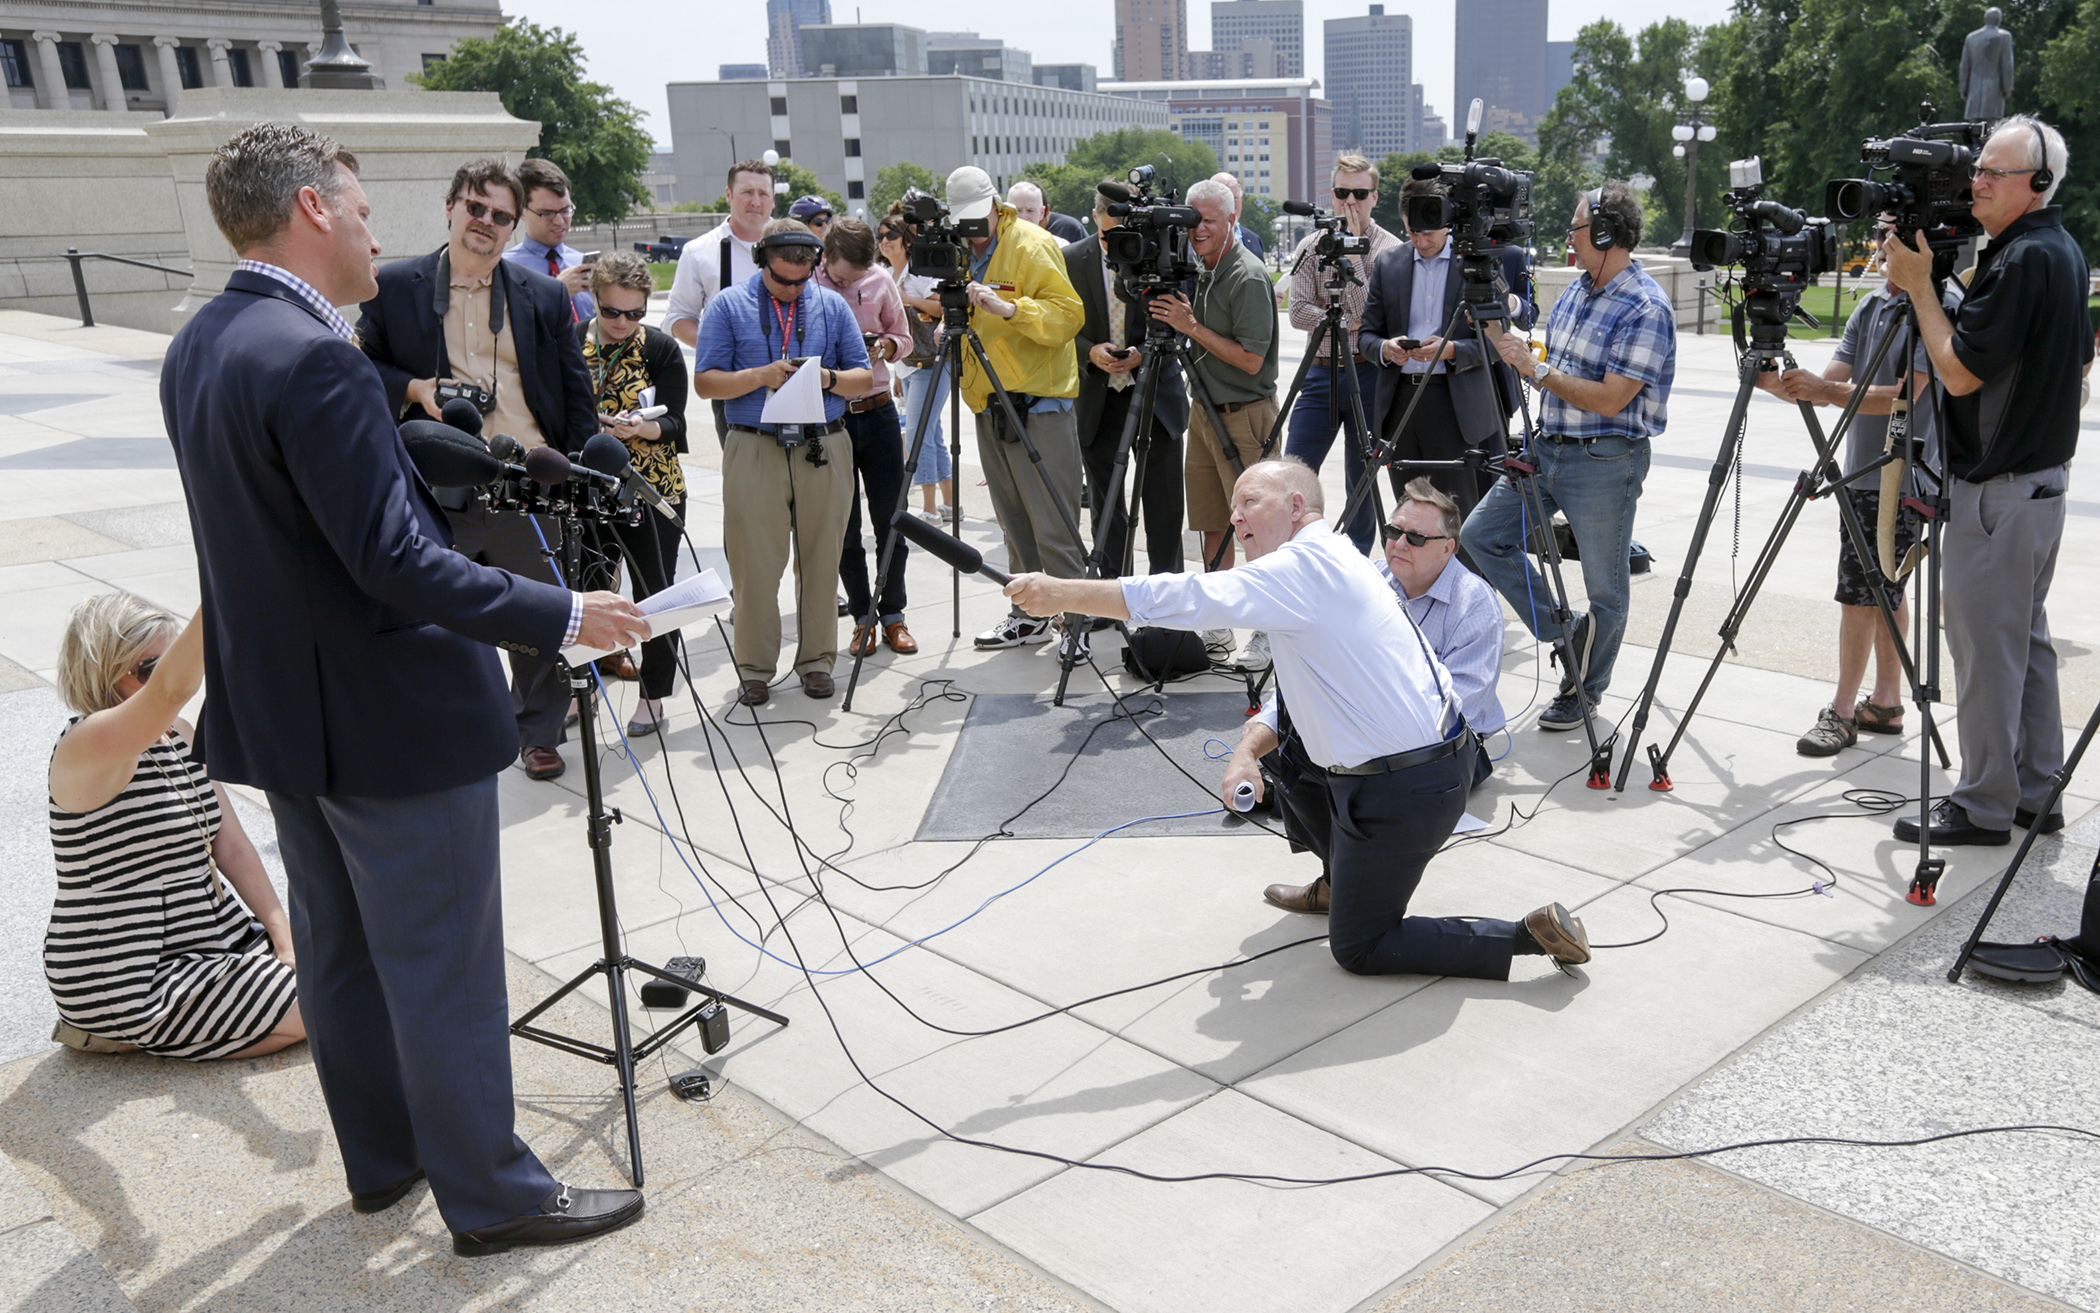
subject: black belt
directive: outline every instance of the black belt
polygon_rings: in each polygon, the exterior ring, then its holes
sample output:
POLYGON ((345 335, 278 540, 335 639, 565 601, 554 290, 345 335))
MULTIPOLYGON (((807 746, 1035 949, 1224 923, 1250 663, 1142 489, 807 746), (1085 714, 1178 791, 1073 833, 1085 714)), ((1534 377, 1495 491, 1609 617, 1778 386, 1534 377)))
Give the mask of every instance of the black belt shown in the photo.
MULTIPOLYGON (((732 424, 728 426, 730 432, 740 432, 768 438, 776 438, 776 434, 749 426, 732 424)), ((843 421, 831 421, 818 431, 826 435, 844 432, 843 421)), ((803 425, 805 432, 814 426, 803 425)))
POLYGON ((1419 387, 1431 382, 1442 383, 1448 385, 1451 375, 1447 372, 1408 372, 1403 375, 1412 385, 1419 387))
POLYGON ((1330 766, 1325 768, 1328 775, 1367 776, 1398 772, 1456 755, 1473 737, 1469 728, 1462 727, 1454 736, 1436 744, 1381 758, 1377 758, 1355 766, 1330 766))
POLYGON ((872 396, 846 402, 846 412, 851 413, 868 413, 892 402, 891 396, 886 392, 872 396))
POLYGON ((1565 445, 1586 445, 1603 438, 1619 438, 1629 441, 1646 440, 1632 435, 1610 434, 1600 434, 1581 436, 1556 434, 1542 430, 1538 436, 1545 441, 1565 445))

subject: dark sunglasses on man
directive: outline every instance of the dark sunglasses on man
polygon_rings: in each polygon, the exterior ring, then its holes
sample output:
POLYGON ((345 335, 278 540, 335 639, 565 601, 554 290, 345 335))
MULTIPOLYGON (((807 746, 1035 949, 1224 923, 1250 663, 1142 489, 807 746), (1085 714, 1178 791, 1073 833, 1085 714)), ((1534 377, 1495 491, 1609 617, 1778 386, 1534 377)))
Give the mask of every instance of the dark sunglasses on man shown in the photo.
POLYGON ((499 228, 508 229, 516 224, 518 216, 512 212, 491 207, 475 200, 462 198, 462 202, 471 218, 477 221, 485 220, 499 228))
POLYGON ((1350 188, 1337 186, 1332 189, 1334 197, 1338 200, 1367 200, 1373 193, 1373 188, 1350 188))
POLYGON ((1380 524, 1381 537, 1384 543, 1391 544, 1404 538, 1410 546, 1418 548, 1425 546, 1428 542, 1451 539, 1450 535, 1431 535, 1389 524, 1380 524))
POLYGON ((648 311, 646 306, 631 310, 621 310, 609 307, 601 303, 598 309, 601 317, 616 319, 626 319, 636 323, 641 323, 648 311))

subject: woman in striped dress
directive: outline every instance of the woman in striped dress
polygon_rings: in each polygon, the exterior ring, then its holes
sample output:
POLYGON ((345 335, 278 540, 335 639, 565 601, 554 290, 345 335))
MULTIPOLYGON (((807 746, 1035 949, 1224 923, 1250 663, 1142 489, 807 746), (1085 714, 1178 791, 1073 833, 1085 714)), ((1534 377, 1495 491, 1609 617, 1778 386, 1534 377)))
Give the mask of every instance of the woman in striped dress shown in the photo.
POLYGON ((54 1039, 90 1051, 138 1051, 193 1060, 261 1056, 306 1037, 296 998, 290 926, 261 862, 219 786, 209 781, 191 746, 192 729, 177 716, 204 681, 203 640, 198 618, 179 632, 176 618, 127 594, 106 594, 77 606, 59 650, 58 692, 77 713, 54 748, 49 774, 51 834, 59 887, 45 943, 45 971, 61 1017, 54 1039))

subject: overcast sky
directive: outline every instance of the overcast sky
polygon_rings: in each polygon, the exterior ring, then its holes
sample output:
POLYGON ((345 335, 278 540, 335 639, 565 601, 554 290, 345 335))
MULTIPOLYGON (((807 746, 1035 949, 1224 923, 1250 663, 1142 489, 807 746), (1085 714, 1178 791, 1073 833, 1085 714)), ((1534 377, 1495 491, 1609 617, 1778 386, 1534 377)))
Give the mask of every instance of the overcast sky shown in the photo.
MULTIPOLYGON (((649 129, 668 147, 665 83, 714 79, 719 63, 765 62, 763 0, 587 0, 502 0, 506 14, 577 32, 586 50, 590 75, 646 111, 649 129)), ((929 31, 974 30, 1029 52, 1036 63, 1094 63, 1104 79, 1112 76, 1113 0, 1057 0, 1041 5, 991 4, 961 0, 876 0, 859 5, 833 0, 834 22, 900 22, 929 31)), ((1452 105, 1454 0, 1415 3, 1387 0, 1385 12, 1413 17, 1416 55, 1412 78, 1424 86, 1427 100, 1456 132, 1463 113, 1452 105)), ((1572 40, 1583 25, 1607 14, 1631 30, 1673 14, 1698 24, 1717 22, 1727 16, 1729 0, 1570 0, 1551 9, 1548 40, 1572 40)), ((1367 13, 1366 0, 1306 0, 1307 73, 1321 77, 1324 19, 1367 13)), ((1193 45, 1209 48, 1208 0, 1188 0, 1193 45)))

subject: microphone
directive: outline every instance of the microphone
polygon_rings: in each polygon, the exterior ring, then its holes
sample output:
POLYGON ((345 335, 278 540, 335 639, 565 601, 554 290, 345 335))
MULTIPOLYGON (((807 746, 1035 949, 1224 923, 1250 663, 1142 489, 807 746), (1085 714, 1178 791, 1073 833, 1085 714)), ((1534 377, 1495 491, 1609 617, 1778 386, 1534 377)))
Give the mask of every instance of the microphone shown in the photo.
POLYGON ((1309 217, 1317 215, 1317 207, 1308 202, 1296 200, 1285 200, 1282 207, 1287 214, 1309 217))
POLYGON ((1125 183, 1110 180, 1106 180, 1097 184, 1097 193, 1110 202, 1128 205, 1137 199, 1139 193, 1125 183))
POLYGON ((480 437, 483 427, 483 416, 472 402, 463 397, 455 397, 443 404, 441 422, 472 436, 480 437))
POLYGON ((1435 164, 1425 164, 1416 166, 1410 170, 1410 176, 1415 179, 1426 180, 1433 180, 1438 179, 1442 176, 1440 167, 1435 164))
POLYGON ((570 480, 573 467, 565 455, 550 446, 541 446, 527 452, 523 464, 524 471, 530 480, 550 488, 570 480))
POLYGON ((1011 577, 984 564, 982 554, 976 548, 915 517, 907 511, 899 510, 891 521, 893 529, 909 542, 964 573, 979 574, 1003 586, 1011 581, 1011 577))
POLYGON ((433 488, 473 488, 487 485, 504 475, 504 464, 488 451, 478 439, 441 423, 421 419, 402 425, 401 438, 413 464, 426 483, 433 488))
POLYGON ((581 454, 582 463, 590 469, 619 481, 623 496, 638 497, 674 523, 683 524, 668 502, 632 465, 630 455, 625 443, 612 434, 601 432, 588 439, 581 454))
POLYGON ((509 464, 517 465, 523 463, 526 453, 522 443, 511 435, 499 432, 488 439, 488 447, 497 458, 509 464))

